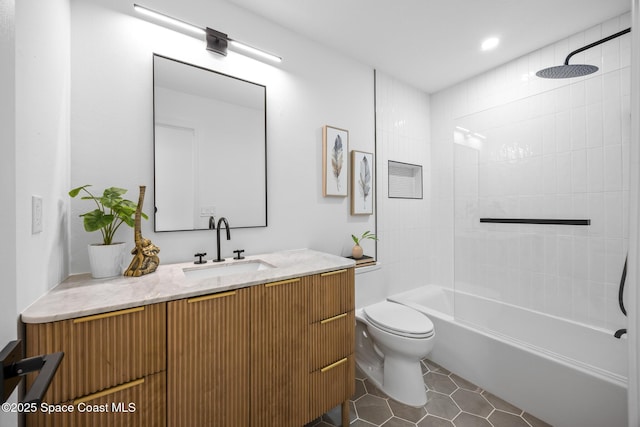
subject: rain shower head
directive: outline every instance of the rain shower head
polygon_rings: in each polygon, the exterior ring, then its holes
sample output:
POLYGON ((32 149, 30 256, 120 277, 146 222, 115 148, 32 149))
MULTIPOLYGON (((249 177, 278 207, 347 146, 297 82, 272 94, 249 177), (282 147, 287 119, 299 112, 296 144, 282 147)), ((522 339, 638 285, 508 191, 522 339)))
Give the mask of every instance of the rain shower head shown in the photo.
POLYGON ((594 73, 599 69, 597 66, 585 64, 564 64, 566 65, 554 66, 541 70, 536 73, 537 77, 554 79, 565 78, 570 78, 583 76, 594 73))
POLYGON ((564 65, 550 67, 539 71, 536 73, 537 77, 554 79, 579 77, 591 74, 597 71, 598 67, 594 65, 582 64, 569 64, 569 59, 574 55, 581 52, 630 32, 632 28, 629 28, 585 46, 570 53, 565 60, 564 65))

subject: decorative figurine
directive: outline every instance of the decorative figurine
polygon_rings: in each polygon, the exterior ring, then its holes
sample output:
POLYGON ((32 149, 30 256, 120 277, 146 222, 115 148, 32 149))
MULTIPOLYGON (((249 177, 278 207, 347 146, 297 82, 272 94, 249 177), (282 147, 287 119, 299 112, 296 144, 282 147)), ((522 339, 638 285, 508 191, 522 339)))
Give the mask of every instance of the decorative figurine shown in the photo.
POLYGON ((135 246, 131 252, 134 257, 126 271, 124 272, 124 276, 130 276, 137 277, 154 272, 157 268, 159 264, 159 257, 156 255, 160 252, 160 248, 155 245, 148 239, 142 237, 141 230, 141 222, 142 208, 146 187, 141 185, 139 199, 135 215, 135 221, 134 232, 135 246))

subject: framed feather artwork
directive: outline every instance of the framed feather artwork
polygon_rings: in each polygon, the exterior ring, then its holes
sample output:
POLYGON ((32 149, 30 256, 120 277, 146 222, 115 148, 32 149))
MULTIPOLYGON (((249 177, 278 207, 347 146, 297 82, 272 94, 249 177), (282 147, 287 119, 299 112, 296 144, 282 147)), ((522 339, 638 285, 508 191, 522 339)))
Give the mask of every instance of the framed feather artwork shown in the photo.
POLYGON ((324 125, 323 130, 323 196, 335 196, 346 197, 348 193, 348 131, 346 130, 324 125))
POLYGON ((351 153, 351 215, 369 215, 373 214, 373 193, 374 171, 373 154, 354 150, 351 153))

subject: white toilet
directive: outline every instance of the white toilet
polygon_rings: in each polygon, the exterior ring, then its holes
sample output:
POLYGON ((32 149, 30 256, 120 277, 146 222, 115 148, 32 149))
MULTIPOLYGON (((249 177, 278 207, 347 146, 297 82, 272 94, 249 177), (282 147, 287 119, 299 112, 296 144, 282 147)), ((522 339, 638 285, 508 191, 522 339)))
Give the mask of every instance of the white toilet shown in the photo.
POLYGON ((435 333, 433 324, 427 316, 409 307, 388 301, 384 301, 356 310, 356 363, 374 384, 390 397, 406 405, 418 407, 425 405, 427 400, 420 361, 429 354, 433 347, 435 333))

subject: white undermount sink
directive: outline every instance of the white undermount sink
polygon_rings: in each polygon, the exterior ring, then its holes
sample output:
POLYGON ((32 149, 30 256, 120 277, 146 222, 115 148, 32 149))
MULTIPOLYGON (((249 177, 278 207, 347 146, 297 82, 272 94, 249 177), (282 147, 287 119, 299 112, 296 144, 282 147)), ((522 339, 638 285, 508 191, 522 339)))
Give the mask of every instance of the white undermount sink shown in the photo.
POLYGON ((185 268, 182 269, 185 275, 189 279, 201 279, 233 275, 253 272, 270 269, 275 267, 260 260, 251 260, 247 261, 244 261, 228 263, 215 263, 201 266, 197 266, 185 268))

